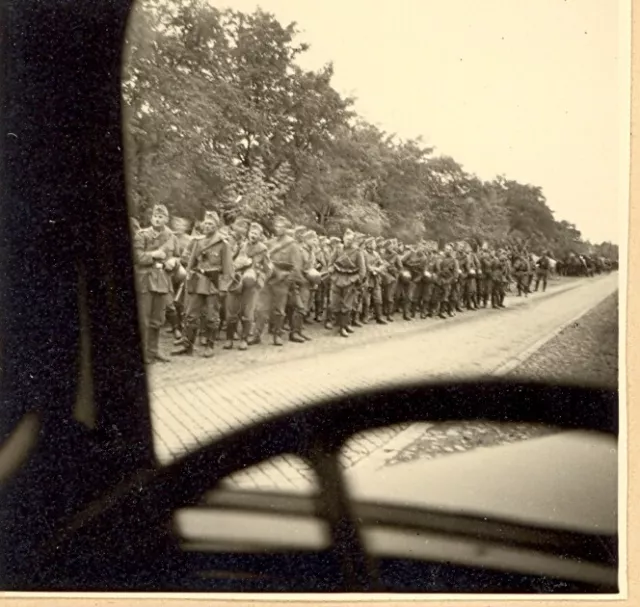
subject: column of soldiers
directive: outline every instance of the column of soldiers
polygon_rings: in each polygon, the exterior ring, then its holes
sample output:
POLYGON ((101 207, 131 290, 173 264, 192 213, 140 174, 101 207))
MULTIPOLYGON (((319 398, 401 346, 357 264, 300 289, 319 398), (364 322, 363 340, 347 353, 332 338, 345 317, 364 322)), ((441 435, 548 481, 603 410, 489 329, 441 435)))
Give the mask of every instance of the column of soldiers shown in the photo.
POLYGON ((170 361, 158 350, 160 329, 168 322, 175 338, 173 356, 192 356, 199 337, 203 357, 211 357, 221 342, 223 348, 244 350, 268 340, 281 348, 286 335, 291 343, 305 343, 311 339, 304 328, 315 320, 345 339, 370 321, 383 326, 400 318, 406 321, 436 317, 446 319, 459 313, 490 307, 496 309, 505 308, 505 296, 513 279, 519 296, 526 296, 533 290, 546 289, 551 257, 548 251, 536 258, 528 250, 471 246, 467 242, 448 243, 440 251, 435 241, 407 244, 395 238, 372 238, 347 228, 342 237, 324 237, 302 226, 294 226, 285 217, 275 217, 270 238, 261 225, 240 217, 230 226, 225 226, 216 212, 207 211, 196 234, 176 233, 168 227, 169 214, 165 205, 154 206, 149 227, 141 229, 132 222, 144 358, 149 363, 170 361))

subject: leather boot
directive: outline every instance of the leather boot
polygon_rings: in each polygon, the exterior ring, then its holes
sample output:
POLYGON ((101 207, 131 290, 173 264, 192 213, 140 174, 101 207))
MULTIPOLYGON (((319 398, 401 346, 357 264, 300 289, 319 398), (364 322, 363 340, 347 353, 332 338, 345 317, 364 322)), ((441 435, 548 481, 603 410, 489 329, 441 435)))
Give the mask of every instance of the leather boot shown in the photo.
POLYGON ((183 337, 179 345, 179 349, 171 352, 172 356, 188 355, 193 355, 194 344, 198 328, 197 323, 196 325, 188 326, 185 329, 183 337))
POLYGON ((226 329, 226 344, 222 347, 226 350, 233 350, 233 344, 235 336, 237 323, 228 321, 226 329))
POLYGON ((402 306, 403 312, 403 319, 406 321, 411 321, 412 319, 410 313, 410 303, 406 301, 404 301, 402 306))
POLYGON ((349 313, 343 313, 339 315, 339 322, 340 326, 339 335, 345 338, 349 337, 349 334, 354 331, 349 329, 348 324, 349 317, 349 313))
POLYGON ((358 328, 360 328, 363 326, 359 321, 358 317, 358 313, 354 310, 351 314, 351 326, 358 328))
POLYGON ((387 323, 382 317, 382 305, 379 303, 374 303, 374 311, 376 323, 379 325, 386 325, 387 323))
POLYGON ((266 321, 262 316, 259 316, 255 324, 255 331, 254 336, 247 340, 248 345, 257 345, 262 343, 262 336, 264 332, 266 321))
POLYGON ((344 327, 345 331, 349 334, 354 333, 354 329, 350 326, 351 312, 347 312, 345 313, 340 313, 339 317, 340 327, 344 327))
POLYGON ((369 323, 370 312, 370 308, 369 303, 365 301, 363 304, 361 319, 361 323, 365 325, 369 323))
POLYGON ((159 353, 159 344, 160 328, 153 328, 149 327, 147 330, 147 346, 148 360, 166 363, 170 362, 169 359, 159 353))
POLYGON ((207 340, 204 352, 202 357, 209 358, 214 357, 214 346, 217 339, 218 330, 214 329, 207 331, 207 340))
POLYGON ((182 335, 180 328, 181 326, 179 316, 175 309, 169 309, 166 314, 167 318, 167 322, 169 323, 170 327, 168 331, 169 333, 173 334, 175 339, 180 339, 182 335))
POLYGON ((306 341, 302 335, 303 319, 301 314, 297 310, 292 313, 291 318, 291 329, 289 335, 289 341, 296 343, 303 343, 306 341))
POLYGON ((450 301, 446 303, 447 312, 449 317, 453 317, 455 316, 454 305, 450 301))
POLYGON ((283 346, 282 336, 282 332, 283 328, 284 318, 280 316, 274 318, 273 323, 273 346, 283 346))
POLYGON ((244 351, 248 349, 248 343, 250 336, 252 323, 248 320, 243 320, 241 324, 242 328, 241 336, 238 349, 241 351, 244 351))
POLYGON ((446 319, 447 317, 445 313, 445 302, 438 302, 436 305, 436 309, 435 313, 439 318, 446 319))

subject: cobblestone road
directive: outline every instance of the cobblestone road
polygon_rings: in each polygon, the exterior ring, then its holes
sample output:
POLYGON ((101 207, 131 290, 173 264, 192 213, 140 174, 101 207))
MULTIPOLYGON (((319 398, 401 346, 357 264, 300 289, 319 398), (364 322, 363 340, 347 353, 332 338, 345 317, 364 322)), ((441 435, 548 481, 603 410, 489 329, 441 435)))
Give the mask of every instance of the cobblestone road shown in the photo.
MULTIPOLYGON (((618 276, 614 274, 590 279, 572 279, 555 282, 547 292, 526 298, 509 297, 507 310, 467 312, 449 320, 418 320, 364 328, 345 341, 319 328, 312 328, 313 342, 301 345, 287 343, 283 349, 265 345, 242 352, 221 352, 213 359, 192 358, 178 360, 170 365, 157 365, 151 368, 150 387, 156 448, 159 460, 164 463, 237 427, 330 395, 345 394, 362 388, 410 381, 419 378, 458 378, 490 375, 575 316, 591 308, 618 288, 618 276)), ((227 482, 238 487, 290 488, 306 486, 312 482, 307 465, 291 458, 282 458, 237 474, 227 482)), ((398 427, 368 433, 353 440, 344 456, 344 466, 351 467, 380 450, 401 432, 398 427)), ((168 337, 164 347, 171 347, 168 337)))

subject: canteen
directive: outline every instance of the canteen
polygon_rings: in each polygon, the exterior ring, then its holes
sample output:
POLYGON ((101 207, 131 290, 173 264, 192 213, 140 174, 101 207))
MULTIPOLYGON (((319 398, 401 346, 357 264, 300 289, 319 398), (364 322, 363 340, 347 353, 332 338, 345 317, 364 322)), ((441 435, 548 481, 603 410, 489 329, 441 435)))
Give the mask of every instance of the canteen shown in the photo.
POLYGON ((187 273, 186 269, 181 265, 183 264, 178 263, 175 269, 174 274, 175 279, 178 283, 182 283, 186 278, 187 277, 187 273))
POLYGON ((243 274, 242 279, 242 284, 243 288, 252 288, 256 286, 257 282, 257 275, 254 269, 250 268, 243 274))

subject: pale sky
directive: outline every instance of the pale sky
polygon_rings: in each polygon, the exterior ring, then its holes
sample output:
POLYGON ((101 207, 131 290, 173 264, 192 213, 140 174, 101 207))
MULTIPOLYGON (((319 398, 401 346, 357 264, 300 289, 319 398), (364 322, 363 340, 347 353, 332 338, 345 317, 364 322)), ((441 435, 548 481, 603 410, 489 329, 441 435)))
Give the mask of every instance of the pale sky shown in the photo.
POLYGON ((357 97, 355 108, 365 119, 404 138, 422 136, 426 144, 436 146, 436 153, 451 155, 468 170, 487 180, 501 173, 512 179, 541 186, 557 219, 572 220, 590 241, 619 240, 621 162, 626 161, 619 148, 624 140, 620 119, 626 108, 627 83, 621 77, 621 68, 628 59, 620 51, 620 19, 617 0, 209 0, 213 5, 251 11, 259 7, 274 14, 285 25, 295 20, 301 32, 300 40, 312 45, 300 65, 315 69, 332 60, 335 68, 334 86, 339 92, 357 97))

